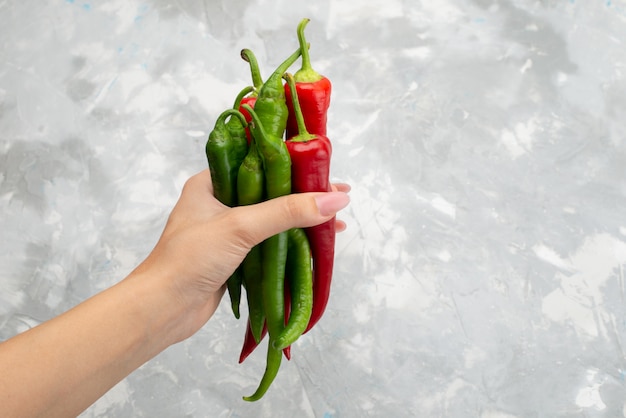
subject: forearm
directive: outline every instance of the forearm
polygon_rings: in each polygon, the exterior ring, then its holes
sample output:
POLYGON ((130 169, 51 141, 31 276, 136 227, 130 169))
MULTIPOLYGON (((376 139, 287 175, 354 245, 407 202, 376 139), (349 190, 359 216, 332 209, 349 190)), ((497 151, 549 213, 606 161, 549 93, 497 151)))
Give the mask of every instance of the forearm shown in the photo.
POLYGON ((131 372, 176 341, 176 330, 174 326, 181 313, 179 308, 158 283, 159 278, 140 277, 143 273, 135 273, 122 282, 82 303, 64 314, 13 338, 0 345, 0 416, 76 416, 131 372))

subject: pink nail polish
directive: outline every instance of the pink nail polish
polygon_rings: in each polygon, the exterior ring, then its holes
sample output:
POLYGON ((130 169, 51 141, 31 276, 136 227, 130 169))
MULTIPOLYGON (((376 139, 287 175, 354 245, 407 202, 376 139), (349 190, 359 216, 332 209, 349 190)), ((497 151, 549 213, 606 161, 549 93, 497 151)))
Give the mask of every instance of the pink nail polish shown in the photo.
POLYGON ((344 208, 349 204, 350 200, 349 196, 343 192, 330 192, 322 194, 315 197, 315 200, 321 215, 324 216, 329 216, 334 214, 340 210, 344 208))

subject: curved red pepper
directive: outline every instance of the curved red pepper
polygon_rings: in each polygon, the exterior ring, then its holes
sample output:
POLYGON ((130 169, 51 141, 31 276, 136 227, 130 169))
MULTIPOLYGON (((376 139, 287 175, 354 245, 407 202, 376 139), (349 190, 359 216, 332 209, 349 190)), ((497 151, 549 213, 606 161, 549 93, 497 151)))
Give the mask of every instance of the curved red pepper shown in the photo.
POLYGON ((242 363, 255 349, 267 334, 267 328, 265 324, 264 325, 262 333, 259 342, 255 341, 249 319, 248 319, 246 327, 246 331, 239 359, 239 363, 242 363))
MULTIPOLYGON (((309 20, 305 18, 299 24, 297 30, 301 53, 302 65, 301 69, 294 74, 295 84, 295 88, 304 119, 307 131, 311 134, 323 135, 327 135, 327 114, 330 104, 332 85, 329 79, 318 73, 311 67, 310 57, 307 43, 304 34, 304 30, 309 20)), ((287 104, 289 111, 289 115, 287 123, 286 134, 287 139, 298 135, 299 132, 291 97, 291 88, 286 84, 285 91, 287 104)))
MULTIPOLYGON (((292 165, 292 192, 296 193, 305 192, 323 192, 332 191, 329 179, 332 150, 332 144, 326 135, 308 133, 303 118, 297 95, 291 99, 294 109, 293 113, 297 120, 298 128, 298 134, 287 139, 286 144, 291 157, 292 165)), ((335 217, 323 224, 304 229, 310 244, 313 262, 313 305, 311 317, 305 333, 309 331, 321 318, 326 308, 329 298, 333 271, 335 243, 335 217)), ((293 87, 294 79, 290 74, 285 74, 287 84, 293 87)))
MULTIPOLYGON (((268 326, 264 325, 262 333, 259 342, 255 341, 249 321, 247 321, 246 330, 244 341, 240 355, 239 359, 239 363, 242 363, 258 346, 260 342, 267 334, 267 327, 268 326)), ((291 346, 290 346, 283 349, 283 353, 286 359, 289 360, 291 359, 291 346)))
MULTIPOLYGON (((252 117, 249 112, 245 109, 243 105, 246 104, 253 108, 257 98, 252 96, 247 96, 242 99, 240 103, 239 110, 244 117, 247 123, 251 123, 252 117)), ((249 146, 251 142, 251 134, 249 126, 246 126, 245 131, 248 144, 249 146)))
MULTIPOLYGON (((239 363, 242 363, 256 348, 268 333, 267 325, 265 322, 264 324, 261 335, 258 342, 255 340, 250 323, 248 318, 243 346, 240 354, 239 363)), ((285 279, 285 324, 287 324, 289 318, 291 303, 288 285, 288 281, 285 279)), ((291 346, 283 348, 283 354, 287 360, 291 360, 291 346)))

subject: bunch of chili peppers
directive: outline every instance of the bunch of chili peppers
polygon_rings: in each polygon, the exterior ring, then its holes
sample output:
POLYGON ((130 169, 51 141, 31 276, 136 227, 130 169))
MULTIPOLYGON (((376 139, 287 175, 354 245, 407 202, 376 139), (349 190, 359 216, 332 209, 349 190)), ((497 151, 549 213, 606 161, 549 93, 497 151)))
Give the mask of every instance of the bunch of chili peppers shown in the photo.
MULTIPOLYGON (((331 93, 331 82, 312 68, 304 31, 309 19, 301 19, 297 29, 299 47, 263 82, 255 55, 248 49, 241 50, 241 57, 249 63, 253 85, 245 88, 238 94, 232 108, 224 111, 218 118, 206 144, 206 152, 216 198, 227 206, 249 205, 292 193, 331 191, 329 179, 332 147, 326 134, 327 116, 331 93), (293 75, 286 71, 300 58, 302 67, 293 75)), ((265 394, 278 373, 283 355, 290 360, 291 345, 303 334, 309 331, 322 317, 329 299, 333 268, 335 240, 335 218, 321 225, 303 229, 296 228, 271 237, 252 249, 226 283, 234 316, 239 320, 241 298, 245 289, 248 311, 247 327, 239 362, 243 362, 269 333, 265 372, 255 393, 243 399, 255 402, 265 394)))

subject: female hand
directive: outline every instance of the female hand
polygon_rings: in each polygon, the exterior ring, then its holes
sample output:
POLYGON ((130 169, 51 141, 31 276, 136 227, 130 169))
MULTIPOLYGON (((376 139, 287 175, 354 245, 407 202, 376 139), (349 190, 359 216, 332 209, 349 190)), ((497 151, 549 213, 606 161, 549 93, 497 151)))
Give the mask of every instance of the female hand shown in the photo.
MULTIPOLYGON (((173 299, 180 301, 182 315, 179 333, 174 342, 187 338, 198 330, 212 316, 224 293, 224 283, 242 261, 251 248, 271 236, 290 228, 315 226, 328 220, 349 203, 349 186, 345 184, 333 184, 333 192, 293 194, 254 205, 230 208, 222 204, 214 197, 209 170, 205 170, 187 180, 181 195, 170 216, 160 239, 147 259, 136 269, 136 273, 152 271, 151 277, 157 276, 166 278, 165 285, 170 289, 173 299)), ((337 220, 337 231, 345 230, 345 224, 337 220)))

